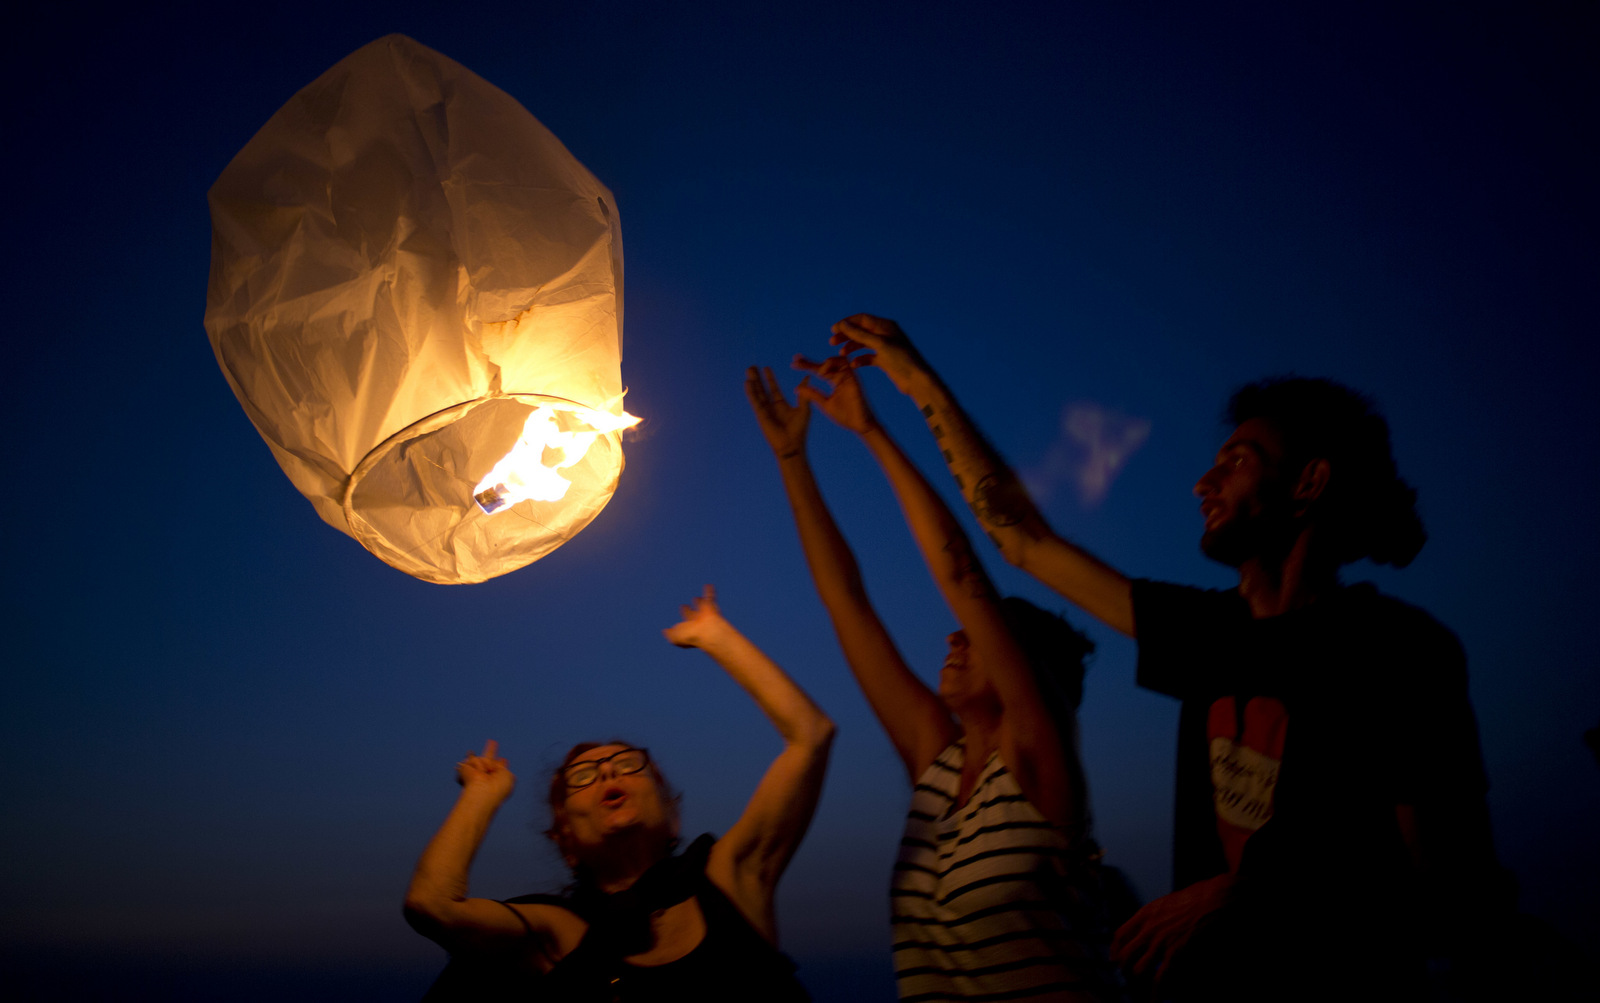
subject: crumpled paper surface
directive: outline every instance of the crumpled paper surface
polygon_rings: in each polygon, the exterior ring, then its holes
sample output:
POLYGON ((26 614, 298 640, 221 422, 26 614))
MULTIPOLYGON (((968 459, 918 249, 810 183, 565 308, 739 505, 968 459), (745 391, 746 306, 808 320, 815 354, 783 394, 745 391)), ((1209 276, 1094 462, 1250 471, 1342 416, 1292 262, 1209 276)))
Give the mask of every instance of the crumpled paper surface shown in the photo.
POLYGON ((232 160, 208 193, 214 233, 205 327, 227 381, 287 475, 328 523, 351 535, 384 561, 419 578, 440 583, 478 582, 524 566, 577 534, 609 501, 623 465, 619 432, 601 436, 581 463, 565 472, 575 482, 562 502, 526 502, 487 516, 472 501, 472 489, 514 442, 532 405, 551 398, 617 413, 621 410, 622 246, 612 194, 513 98, 448 58, 402 35, 389 35, 352 53, 292 97, 232 160))

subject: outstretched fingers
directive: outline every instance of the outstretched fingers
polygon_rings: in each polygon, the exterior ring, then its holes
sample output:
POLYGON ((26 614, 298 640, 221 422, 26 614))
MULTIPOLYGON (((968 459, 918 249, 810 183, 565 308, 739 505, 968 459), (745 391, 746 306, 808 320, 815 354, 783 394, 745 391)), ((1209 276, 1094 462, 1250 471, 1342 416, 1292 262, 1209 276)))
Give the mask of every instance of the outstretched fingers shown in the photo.
POLYGON ((770 369, 764 370, 768 379, 764 382, 762 376, 763 371, 752 365, 746 369, 745 392, 752 406, 760 410, 771 409, 774 397, 782 400, 782 395, 772 378, 770 369))
POLYGON ((714 587, 708 584, 704 588, 701 595, 692 600, 691 604, 679 606, 680 623, 663 630, 664 637, 670 642, 680 647, 698 647, 708 635, 706 631, 715 631, 722 618, 716 600, 714 587))
POLYGON ((792 363, 792 368, 820 378, 836 384, 840 378, 847 375, 854 366, 866 363, 859 359, 848 359, 841 356, 830 357, 820 361, 814 361, 803 355, 797 353, 792 363))
POLYGON ((796 353, 791 363, 791 368, 812 375, 820 375, 826 362, 817 362, 802 354, 796 353))
POLYGON ((804 381, 796 390, 797 400, 809 404, 816 404, 826 414, 826 405, 831 396, 821 387, 804 381))
POLYGON ((702 594, 692 601, 692 613, 697 616, 717 615, 718 611, 714 586, 707 583, 703 588, 702 594))
POLYGON ((787 404, 787 400, 771 367, 763 367, 762 371, 764 375, 767 391, 771 397, 787 404))

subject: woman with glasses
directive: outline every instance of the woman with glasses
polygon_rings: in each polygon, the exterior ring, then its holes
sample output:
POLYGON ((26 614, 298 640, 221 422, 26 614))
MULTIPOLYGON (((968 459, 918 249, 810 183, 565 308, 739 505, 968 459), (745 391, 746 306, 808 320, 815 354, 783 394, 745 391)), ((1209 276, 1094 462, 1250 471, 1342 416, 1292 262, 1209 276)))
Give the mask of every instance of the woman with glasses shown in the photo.
POLYGON ((784 747, 764 776, 739 819, 720 839, 702 835, 684 854, 673 856, 679 836, 678 800, 645 750, 623 742, 581 743, 571 750, 550 782, 551 836, 574 874, 572 895, 524 897, 503 901, 468 896, 469 865, 497 809, 510 794, 515 780, 493 742, 458 764, 459 800, 420 858, 406 898, 405 915, 413 927, 451 952, 452 962, 428 999, 489 999, 539 990, 541 1000, 806 999, 789 962, 777 949, 774 891, 813 816, 835 726, 784 672, 722 617, 709 586, 665 635, 674 645, 704 650, 753 697, 784 739, 784 747))

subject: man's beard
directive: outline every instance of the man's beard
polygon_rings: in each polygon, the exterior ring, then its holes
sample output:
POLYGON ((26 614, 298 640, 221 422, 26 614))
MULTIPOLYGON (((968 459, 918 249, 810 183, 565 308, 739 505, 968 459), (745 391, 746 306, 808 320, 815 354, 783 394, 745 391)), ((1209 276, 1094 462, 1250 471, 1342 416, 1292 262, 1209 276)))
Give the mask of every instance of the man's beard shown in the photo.
POLYGON ((1289 511, 1258 511, 1245 515, 1236 513, 1234 517, 1215 529, 1203 532, 1199 547, 1206 557, 1232 568, 1237 568, 1249 560, 1268 556, 1274 551, 1282 548, 1295 536, 1296 528, 1294 516, 1289 511))
POLYGON ((1200 549, 1206 557, 1230 567, 1237 568, 1250 557, 1255 549, 1252 533, 1243 532, 1237 524, 1227 524, 1214 530, 1208 530, 1203 533, 1200 543, 1200 549))

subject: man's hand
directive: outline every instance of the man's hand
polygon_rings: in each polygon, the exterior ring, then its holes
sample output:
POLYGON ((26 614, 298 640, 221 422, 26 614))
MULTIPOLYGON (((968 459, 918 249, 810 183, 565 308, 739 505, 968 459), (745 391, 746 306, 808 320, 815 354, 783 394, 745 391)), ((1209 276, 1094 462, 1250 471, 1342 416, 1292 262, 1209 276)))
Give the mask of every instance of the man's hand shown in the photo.
POLYGON ((457 781, 466 791, 479 792, 490 795, 497 804, 504 801, 511 793, 516 779, 509 769, 506 759, 497 756, 497 742, 491 739, 487 742, 482 755, 470 753, 457 765, 457 781))
POLYGON ((1228 901, 1234 879, 1231 874, 1224 874, 1194 884, 1148 903, 1116 931, 1111 948, 1111 958, 1133 976, 1152 980, 1158 988, 1174 956, 1186 945, 1201 921, 1228 901))
POLYGON ((682 622, 665 629, 663 633, 667 640, 676 646, 688 648, 703 648, 731 632, 733 628, 721 614, 715 600, 714 587, 708 584, 704 588, 703 594, 688 605, 680 607, 682 622))
POLYGON ((818 363, 797 354, 792 364, 795 368, 817 376, 831 386, 831 393, 825 393, 821 388, 804 381, 797 391, 797 400, 807 404, 813 404, 839 426, 863 436, 878 427, 878 422, 866 400, 860 381, 850 360, 842 357, 833 357, 818 363))
POLYGON ((847 357, 852 367, 870 366, 880 367, 902 393, 910 393, 910 383, 917 375, 931 372, 926 362, 896 322, 866 314, 856 314, 832 325, 830 344, 838 346, 840 356, 847 357))
POLYGON ((753 365, 746 370, 745 391, 763 433, 774 452, 780 460, 803 453, 809 417, 809 406, 803 393, 807 388, 804 379, 797 393, 797 404, 791 406, 784 396, 770 368, 759 370, 753 365))

